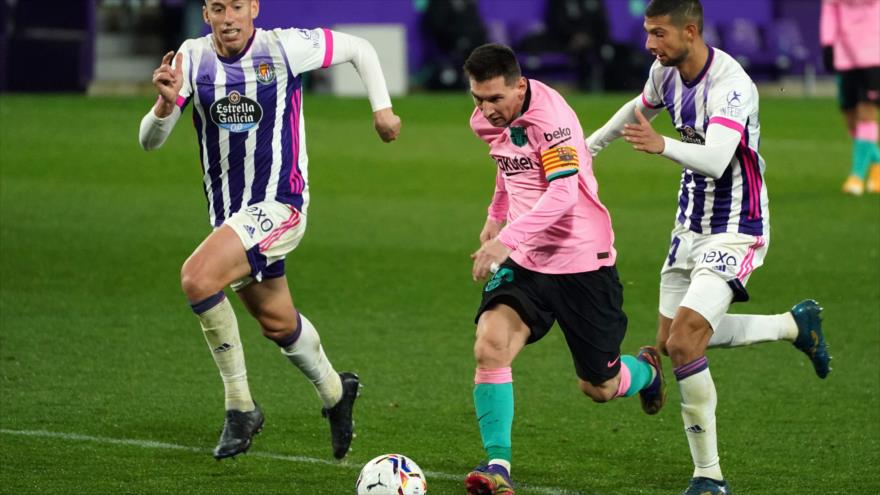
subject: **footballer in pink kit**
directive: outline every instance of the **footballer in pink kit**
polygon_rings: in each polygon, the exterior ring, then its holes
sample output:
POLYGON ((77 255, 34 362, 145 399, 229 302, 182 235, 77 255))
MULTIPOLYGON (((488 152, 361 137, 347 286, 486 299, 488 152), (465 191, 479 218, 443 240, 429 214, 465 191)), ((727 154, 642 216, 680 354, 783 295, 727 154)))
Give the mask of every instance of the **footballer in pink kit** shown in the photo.
POLYGON ((514 494, 510 477, 513 410, 512 361, 525 345, 539 341, 557 321, 570 349, 581 390, 598 403, 639 393, 644 411, 653 415, 663 406, 665 392, 658 350, 644 346, 637 356, 619 354, 628 321, 622 308, 623 296, 615 265, 614 237, 609 213, 598 198, 598 188, 577 116, 557 92, 540 82, 522 77, 514 52, 504 45, 490 44, 475 48, 464 65, 476 107, 469 122, 476 135, 486 143, 497 168, 495 191, 480 238, 481 248, 472 255, 474 280, 494 274, 485 286, 476 319, 477 327, 474 351, 477 364, 473 397, 487 462, 466 475, 465 486, 469 494, 514 494))
POLYGON ((843 193, 859 196, 865 192, 880 193, 880 159, 878 113, 880 102, 880 0, 822 0, 820 24, 820 36, 826 69, 836 71, 839 77, 839 104, 845 118, 850 135, 853 139, 851 172, 843 186, 843 193))

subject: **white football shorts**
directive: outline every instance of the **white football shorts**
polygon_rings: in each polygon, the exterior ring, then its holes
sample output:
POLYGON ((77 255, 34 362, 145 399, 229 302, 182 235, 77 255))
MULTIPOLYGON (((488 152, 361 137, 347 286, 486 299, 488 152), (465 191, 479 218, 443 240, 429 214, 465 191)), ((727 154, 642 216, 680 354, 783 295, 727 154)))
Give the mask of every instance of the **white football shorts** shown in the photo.
POLYGON ((670 319, 674 317, 679 306, 685 306, 699 313, 715 328, 727 311, 732 302, 741 302, 750 299, 745 287, 752 272, 762 265, 769 245, 769 237, 734 233, 700 234, 687 230, 678 223, 672 232, 670 249, 660 275, 660 314, 670 319))
POLYGON ((252 272, 247 276, 231 284, 232 289, 238 291, 254 281, 259 282, 266 278, 276 278, 284 275, 284 257, 297 247, 303 237, 306 226, 306 216, 290 205, 274 201, 263 201, 246 207, 230 216, 224 223, 234 230, 243 243, 252 272))

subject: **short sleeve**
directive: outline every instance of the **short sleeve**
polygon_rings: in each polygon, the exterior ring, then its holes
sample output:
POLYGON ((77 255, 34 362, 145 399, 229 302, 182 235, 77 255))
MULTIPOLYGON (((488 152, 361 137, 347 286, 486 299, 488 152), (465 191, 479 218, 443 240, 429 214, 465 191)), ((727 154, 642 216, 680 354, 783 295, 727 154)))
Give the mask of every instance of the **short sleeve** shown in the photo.
POLYGON ((291 28, 289 29, 275 29, 284 48, 289 66, 292 73, 299 74, 330 66, 333 56, 333 32, 326 28, 304 29, 291 28))
POLYGON ((660 82, 656 80, 657 78, 658 68, 661 67, 656 61, 652 66, 647 80, 641 95, 641 102, 645 107, 653 109, 658 109, 665 106, 660 89, 660 82))
POLYGON ((742 133, 750 116, 758 111, 758 95, 751 80, 746 77, 736 77, 717 82, 711 89, 707 104, 707 115, 709 119, 709 125, 716 124, 723 125, 736 131, 742 133))

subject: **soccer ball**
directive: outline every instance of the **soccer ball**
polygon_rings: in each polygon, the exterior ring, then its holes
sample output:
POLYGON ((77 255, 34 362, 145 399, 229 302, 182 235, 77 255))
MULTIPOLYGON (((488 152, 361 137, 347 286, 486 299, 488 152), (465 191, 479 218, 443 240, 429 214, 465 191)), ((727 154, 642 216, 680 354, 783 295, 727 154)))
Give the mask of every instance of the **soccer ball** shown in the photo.
POLYGON ((372 459, 364 465, 357 480, 356 485, 358 495, 424 495, 428 492, 424 475, 419 467, 414 461, 402 455, 396 454, 385 454, 372 459))

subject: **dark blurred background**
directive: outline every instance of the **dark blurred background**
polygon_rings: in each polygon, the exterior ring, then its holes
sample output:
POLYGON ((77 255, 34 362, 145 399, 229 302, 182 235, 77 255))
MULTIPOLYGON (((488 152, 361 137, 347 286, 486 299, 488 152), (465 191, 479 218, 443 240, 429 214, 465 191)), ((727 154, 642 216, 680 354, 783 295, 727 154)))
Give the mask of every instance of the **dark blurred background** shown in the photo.
MULTIPOLYGON (((402 28, 408 88, 432 90, 464 88, 460 67, 471 49, 487 41, 506 43, 517 50, 525 75, 587 91, 635 90, 642 86, 652 59, 644 50, 643 13, 647 0, 261 0, 261 13, 256 23, 260 27, 333 27, 338 24, 395 25, 402 28)), ((164 52, 177 48, 185 38, 203 35, 207 29, 201 18, 202 0, 0 0, 0 91, 61 91, 105 93, 148 89, 151 74, 164 52)), ((810 94, 815 88, 816 75, 823 75, 818 37, 819 0, 703 0, 706 17, 704 35, 709 43, 734 55, 757 81, 788 80, 810 94)))

